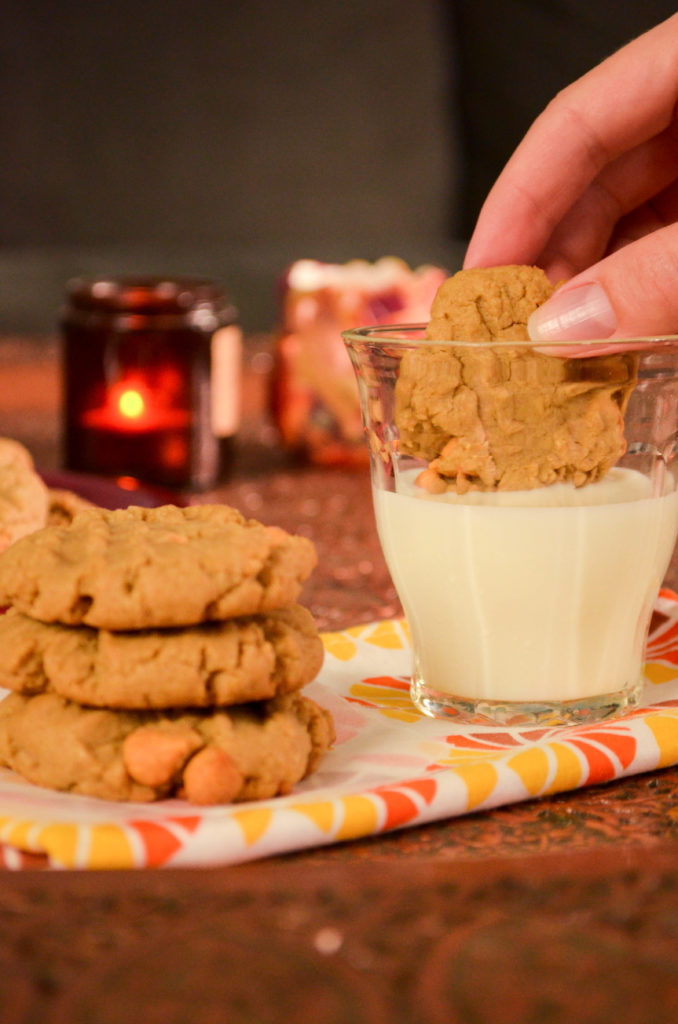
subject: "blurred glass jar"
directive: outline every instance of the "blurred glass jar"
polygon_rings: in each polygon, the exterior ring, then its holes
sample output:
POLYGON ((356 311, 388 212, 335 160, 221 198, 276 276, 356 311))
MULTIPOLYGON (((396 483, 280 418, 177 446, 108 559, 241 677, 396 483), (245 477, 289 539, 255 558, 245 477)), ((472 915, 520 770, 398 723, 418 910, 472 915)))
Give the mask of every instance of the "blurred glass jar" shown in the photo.
POLYGON ((275 364, 272 393, 273 416, 283 444, 287 449, 316 464, 350 467, 367 465, 368 457, 363 441, 359 396, 353 371, 342 338, 342 331, 361 325, 427 321, 435 293, 448 274, 442 268, 426 265, 413 270, 399 258, 385 257, 373 263, 356 259, 343 264, 330 264, 308 259, 298 260, 289 267, 283 280, 280 302, 280 324, 275 343, 275 364))
POLYGON ((62 339, 64 465, 67 469, 116 477, 130 477, 174 488, 207 489, 230 471, 240 411, 241 367, 241 332, 236 323, 236 312, 219 286, 209 280, 115 277, 89 280, 75 279, 68 284, 66 305, 60 319, 62 339))

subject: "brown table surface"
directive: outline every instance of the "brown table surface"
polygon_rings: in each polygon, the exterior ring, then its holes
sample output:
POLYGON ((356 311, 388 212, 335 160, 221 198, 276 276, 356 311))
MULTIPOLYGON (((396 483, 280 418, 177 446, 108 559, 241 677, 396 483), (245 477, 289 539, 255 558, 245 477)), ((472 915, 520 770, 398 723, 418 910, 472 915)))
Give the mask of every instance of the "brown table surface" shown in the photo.
MULTIPOLYGON (((22 872, 0 871, 0 1023, 9 1024, 143 1021, 170 1024, 228 1021, 417 1022, 666 1022, 678 1019, 678 769, 671 768, 609 784, 368 839, 227 868, 91 873, 45 871, 39 858, 24 858, 22 872)), ((233 479, 198 500, 224 500, 259 518, 311 536, 319 550, 319 566, 303 597, 322 628, 339 628, 399 613, 399 605, 380 552, 373 521, 367 472, 329 471, 295 465, 276 447, 274 432, 264 416, 268 362, 266 340, 253 339, 246 348, 246 409, 233 479)), ((59 387, 57 345, 49 339, 0 339, 0 432, 26 443, 44 470, 59 466, 59 387)))

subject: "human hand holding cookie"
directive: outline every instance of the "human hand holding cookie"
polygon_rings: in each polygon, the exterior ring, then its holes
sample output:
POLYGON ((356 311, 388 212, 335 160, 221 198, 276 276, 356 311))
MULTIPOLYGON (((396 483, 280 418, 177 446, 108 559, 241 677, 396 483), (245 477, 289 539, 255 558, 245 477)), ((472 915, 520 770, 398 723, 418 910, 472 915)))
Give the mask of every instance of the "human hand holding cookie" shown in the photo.
POLYGON ((468 247, 465 267, 479 267, 515 263, 535 263, 544 268, 552 281, 566 282, 529 320, 529 338, 546 342, 650 337, 678 333, 678 157, 675 110, 678 99, 678 18, 677 14, 628 44, 561 92, 548 104, 512 155, 484 203, 468 247))

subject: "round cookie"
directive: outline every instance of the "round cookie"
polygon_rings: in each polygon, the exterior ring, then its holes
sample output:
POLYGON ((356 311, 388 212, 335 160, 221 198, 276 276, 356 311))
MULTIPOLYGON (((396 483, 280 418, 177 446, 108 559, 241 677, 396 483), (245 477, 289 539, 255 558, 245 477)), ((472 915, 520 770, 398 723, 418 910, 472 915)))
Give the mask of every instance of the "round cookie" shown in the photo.
POLYGON ((509 265, 487 268, 469 268, 458 272, 445 280, 438 290, 432 304, 430 320, 426 332, 426 338, 437 341, 451 340, 455 341, 528 340, 527 321, 532 312, 552 295, 554 288, 542 269, 534 266, 509 265))
POLYGON ((187 713, 133 712, 85 708, 51 692, 30 697, 12 693, 0 703, 0 762, 39 786, 108 800, 145 802, 181 795, 193 803, 210 804, 269 798, 289 792, 297 782, 312 772, 334 738, 330 714, 309 699, 295 693, 271 701, 239 706, 226 711, 187 713))
POLYGON ((0 551, 24 536, 42 528, 46 523, 48 511, 48 489, 34 470, 32 459, 28 451, 20 443, 8 438, 0 438, 0 551))
POLYGON ((181 508, 169 505, 157 508, 89 509, 77 513, 69 525, 48 527, 18 541, 0 556, 0 603, 8 604, 41 621, 88 625, 111 630, 129 630, 187 625, 265 612, 294 602, 316 563, 315 547, 307 538, 291 536, 278 527, 269 527, 243 517, 237 510, 221 504, 181 508))
POLYGON ((324 649, 310 612, 302 606, 296 605, 260 616, 174 629, 115 632, 43 623, 12 610, 0 618, 0 686, 30 695, 51 690, 78 703, 102 707, 130 709, 221 706, 265 699, 299 689, 315 678, 322 665, 324 649))

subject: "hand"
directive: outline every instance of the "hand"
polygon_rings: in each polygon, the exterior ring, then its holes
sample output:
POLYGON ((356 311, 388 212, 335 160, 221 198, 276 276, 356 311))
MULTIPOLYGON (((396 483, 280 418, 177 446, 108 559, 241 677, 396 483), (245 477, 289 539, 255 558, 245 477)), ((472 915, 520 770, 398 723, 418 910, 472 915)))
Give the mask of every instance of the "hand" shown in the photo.
POLYGON ((516 263, 541 265, 553 282, 566 281, 554 296, 531 316, 528 328, 534 341, 623 338, 678 333, 678 18, 676 14, 626 46, 558 94, 534 123, 500 175, 483 206, 466 254, 465 267, 516 263))

